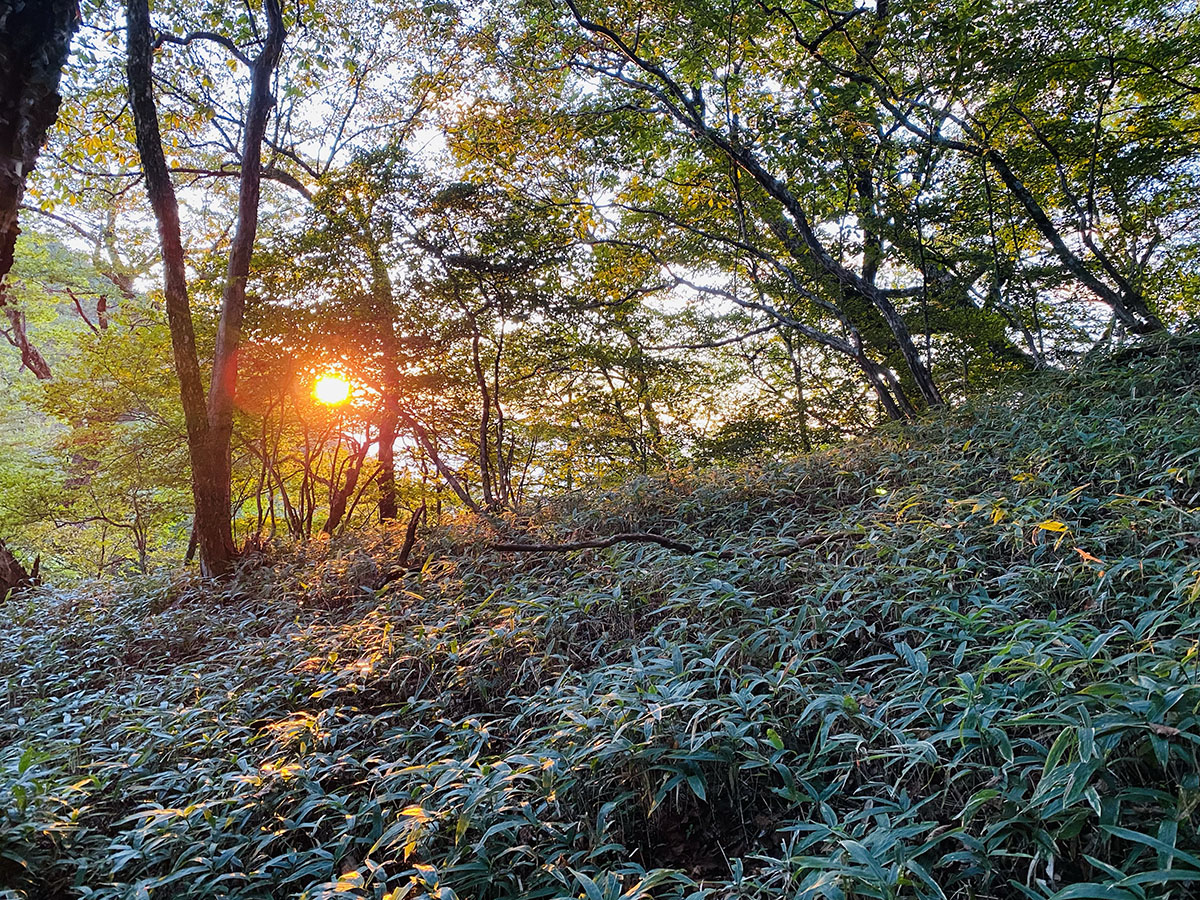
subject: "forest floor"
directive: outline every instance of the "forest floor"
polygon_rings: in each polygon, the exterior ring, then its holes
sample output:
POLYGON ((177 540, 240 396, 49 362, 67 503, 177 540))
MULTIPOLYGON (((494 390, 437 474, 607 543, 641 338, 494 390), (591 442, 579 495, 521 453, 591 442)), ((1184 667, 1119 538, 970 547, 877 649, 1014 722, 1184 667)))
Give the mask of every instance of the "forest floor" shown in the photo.
POLYGON ((1179 340, 1097 361, 1075 374, 1048 374, 950 413, 798 461, 634 479, 619 489, 563 497, 513 526, 515 534, 548 544, 625 532, 658 533, 707 553, 632 543, 566 553, 498 552, 485 528, 466 518, 437 528, 418 543, 417 565, 389 582, 402 531, 311 544, 263 561, 223 585, 174 574, 8 600, 0 618, 0 897, 310 897, 567 898, 987 897, 1126 898, 1196 896, 1200 875, 1200 815, 1200 343, 1179 340))

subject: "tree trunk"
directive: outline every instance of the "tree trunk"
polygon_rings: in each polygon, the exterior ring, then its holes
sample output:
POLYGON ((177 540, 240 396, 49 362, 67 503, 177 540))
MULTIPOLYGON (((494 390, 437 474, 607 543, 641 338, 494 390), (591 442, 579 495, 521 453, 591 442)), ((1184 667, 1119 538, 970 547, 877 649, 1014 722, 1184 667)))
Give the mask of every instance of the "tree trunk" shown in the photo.
MULTIPOLYGON (((346 469, 345 480, 340 488, 334 485, 334 490, 330 503, 330 511, 328 519, 321 529, 323 533, 332 535, 342 522, 346 514, 349 500, 354 494, 367 453, 372 442, 368 433, 356 450, 346 469)), ((337 473, 331 472, 331 478, 335 478, 337 473)))
POLYGON ((251 64, 251 87, 247 109, 241 164, 236 227, 230 250, 217 335, 207 409, 210 427, 209 450, 213 471, 214 502, 229 510, 231 506, 232 455, 231 448, 237 376, 237 362, 246 302, 246 288, 257 230, 262 176, 262 146, 270 113, 275 101, 271 93, 271 82, 281 56, 285 33, 279 0, 265 0, 263 6, 268 22, 268 31, 260 52, 251 64))
POLYGON ((194 525, 203 573, 216 577, 231 572, 237 553, 232 534, 231 457, 233 398, 236 385, 236 358, 245 303, 245 289, 256 230, 261 176, 261 146, 273 101, 269 84, 280 55, 285 34, 279 0, 264 2, 269 27, 261 51, 251 65, 252 81, 245 133, 236 231, 230 253, 209 396, 205 396, 190 307, 177 199, 166 161, 153 91, 153 35, 147 0, 127 0, 127 72, 129 97, 147 191, 158 225, 164 269, 164 296, 187 431, 195 512, 194 525))
MULTIPOLYGON (((443 460, 427 430, 414 418, 406 412, 400 411, 400 417, 404 424, 412 433, 418 444, 426 453, 443 479, 463 504, 473 512, 491 524, 497 523, 495 517, 472 498, 461 481, 443 460)), ((440 507, 438 513, 440 519, 440 507)))
POLYGON ((31 571, 26 571, 24 567, 9 549, 5 545, 0 539, 0 602, 12 591, 14 594, 39 583, 38 573, 40 560, 36 561, 31 571))
POLYGON ((19 229, 18 216, 27 177, 34 167, 46 134, 56 118, 61 99, 57 89, 72 37, 80 22, 77 0, 20 0, 0 6, 0 310, 10 323, 6 338, 20 351, 22 364, 40 379, 50 378, 50 368, 28 338, 23 314, 7 299, 4 279, 12 268, 19 229))
MULTIPOLYGON (((380 439, 378 455, 380 469, 379 480, 379 516, 381 521, 394 521, 397 516, 397 505, 395 485, 395 442, 397 438, 399 425, 398 388, 393 388, 390 378, 384 387, 384 406, 380 421, 380 439)), ((385 362, 385 366, 390 366, 390 362, 385 362)))
MULTIPOLYGON (((0 310, 11 324, 8 338, 21 353, 22 364, 39 378, 49 378, 49 366, 29 341, 24 326, 24 316, 7 298, 5 280, 12 267, 19 230, 18 218, 27 177, 33 169, 48 130, 56 118, 61 99, 58 87, 72 37, 80 22, 77 0, 39 0, 35 2, 5 3, 0 12, 0 310)), ((0 596, 36 582, 38 565, 29 574, 0 540, 0 596)))
POLYGON ((799 350, 796 346, 791 334, 783 329, 781 336, 786 347, 793 377, 793 383, 796 395, 793 404, 797 419, 800 436, 801 448, 804 453, 811 453, 813 448, 808 421, 808 406, 805 394, 805 379, 799 350))
POLYGON ((1060 260, 1076 279, 1112 308, 1118 320, 1133 333, 1144 334, 1164 331, 1164 324, 1151 310, 1145 299, 1129 283, 1111 263, 1089 237, 1085 242, 1096 258, 1118 284, 1119 290, 1115 290, 1096 276, 1066 244, 1061 235, 1039 203, 1019 177, 1014 173, 1003 156, 993 149, 981 153, 981 158, 993 167, 1005 185, 1025 209, 1039 231, 1049 242, 1060 260))
POLYGON ((396 496, 395 445, 400 425, 400 384, 399 354, 400 344, 396 332, 397 310, 390 273, 373 229, 369 211, 356 202, 351 208, 359 229, 358 244, 368 259, 371 271, 371 286, 374 322, 381 352, 381 388, 382 408, 379 426, 379 516, 381 523, 397 519, 398 505, 396 496))
POLYGON ((490 509, 498 505, 492 489, 491 456, 489 448, 490 426, 490 419, 492 400, 488 387, 481 357, 481 337, 476 317, 470 314, 473 329, 472 340, 472 360, 478 388, 480 392, 481 414, 478 433, 479 437, 478 457, 484 505, 490 509))

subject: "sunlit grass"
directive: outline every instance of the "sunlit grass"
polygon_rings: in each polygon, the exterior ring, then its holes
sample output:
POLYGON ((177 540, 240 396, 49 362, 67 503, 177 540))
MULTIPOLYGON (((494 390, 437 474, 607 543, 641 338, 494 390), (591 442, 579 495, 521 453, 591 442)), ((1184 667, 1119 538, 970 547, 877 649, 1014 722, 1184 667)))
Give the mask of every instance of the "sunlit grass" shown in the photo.
POLYGON ((351 577, 364 550, 386 566, 400 535, 310 545, 226 586, 161 578, 78 595, 10 601, 0 613, 13 624, 0 634, 0 880, 27 897, 90 889, 90 896, 512 898, 1047 897, 1184 898, 1199 877, 1200 683, 1197 535, 1200 531, 1200 355, 1187 343, 1168 353, 1092 370, 1084 379, 1049 376, 1015 395, 798 463, 638 479, 615 491, 566 498, 535 513, 528 528, 544 539, 638 529, 668 533, 709 548, 759 551, 757 556, 679 555, 634 545, 561 556, 508 556, 487 551, 488 532, 460 522, 424 539, 425 566, 380 591, 351 577), (768 552, 820 532, 850 532, 852 537, 781 558, 768 552))

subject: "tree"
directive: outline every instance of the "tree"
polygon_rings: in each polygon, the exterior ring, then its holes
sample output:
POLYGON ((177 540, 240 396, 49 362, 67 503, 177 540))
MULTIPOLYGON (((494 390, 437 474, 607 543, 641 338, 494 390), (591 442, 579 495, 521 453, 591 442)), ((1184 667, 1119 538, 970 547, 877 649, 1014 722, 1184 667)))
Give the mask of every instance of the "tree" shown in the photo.
POLYGON ((262 148, 272 104, 271 81, 282 52, 286 32, 279 0, 263 0, 266 31, 257 55, 249 59, 229 37, 197 33, 180 40, 211 40, 227 48, 235 61, 249 66, 250 88, 242 140, 236 226, 229 252, 210 385, 205 396, 189 298, 186 264, 176 195, 163 146, 153 84, 153 53, 155 42, 147 0, 130 0, 127 7, 128 32, 127 67, 130 106, 133 112, 140 158, 162 245, 165 300, 187 431, 195 512, 194 529, 203 571, 214 576, 229 574, 236 557, 231 518, 231 449, 238 352, 246 302, 246 286, 258 223, 262 148))
POLYGON ((54 377, 43 381, 21 377, 13 359, 0 361, 0 532, 41 554, 43 575, 54 579, 142 570, 183 555, 191 509, 185 431, 179 407, 177 381, 170 360, 170 336, 153 296, 129 295, 109 278, 108 260, 89 258, 90 254, 26 224, 19 242, 8 290, 29 310, 54 377))
MULTIPOLYGON (((752 10, 743 15, 668 3, 653 10, 600 4, 585 12, 581 5, 570 0, 543 10, 552 28, 564 35, 558 58, 581 78, 599 78, 616 92, 609 104, 631 112, 614 118, 621 126, 659 135, 652 146, 639 141, 640 152, 650 154, 647 170, 686 166, 691 172, 672 172, 671 183, 701 186, 718 179, 727 185, 724 207, 729 213, 716 231, 656 208, 659 220, 716 244, 706 256, 745 254, 738 266, 760 311, 854 361, 894 418, 913 413, 913 406, 888 367, 873 358, 863 333, 880 322, 922 402, 935 407, 944 401, 899 304, 921 294, 919 288, 891 288, 877 283, 883 267, 866 252, 859 267, 852 264, 852 254, 829 238, 830 200, 843 186, 791 141, 778 139, 780 129, 813 127, 796 120, 804 113, 796 108, 804 94, 828 89, 831 85, 790 72, 781 93, 765 47, 775 42, 758 31, 763 18, 752 10), (813 306, 828 322, 822 327, 785 313, 758 291, 763 267, 789 283, 792 302, 813 306), (643 27, 647 16, 668 24, 652 32, 643 27)), ((531 30, 535 42, 545 33, 546 21, 538 21, 531 30)), ((680 278, 680 283, 703 291, 696 281, 680 278)), ((728 301, 738 303, 738 293, 725 289, 728 301)))
POLYGON ((633 241, 672 270, 680 286, 742 308, 824 351, 833 368, 854 364, 893 417, 960 396, 989 379, 1066 360, 1108 334, 1105 316, 1126 336, 1161 330, 1191 301, 1168 306, 1151 288, 1182 297, 1180 266, 1195 257, 1196 73, 1194 10, 1151 0, 1064 3, 913 0, 848 3, 548 1, 497 5, 491 57, 509 76, 502 91, 479 85, 484 97, 461 120, 479 149, 467 151, 514 175, 541 165, 544 178, 566 158, 578 164, 586 153, 605 184, 598 238, 633 241))
MULTIPOLYGON (((0 10, 0 308, 10 324, 5 336, 21 353, 22 364, 40 378, 49 377, 49 368, 27 337, 22 313, 6 298, 5 279, 12 267, 19 229, 18 216, 27 177, 34 167, 47 131, 56 118, 60 100, 58 85, 71 40, 79 22, 77 0, 43 0, 39 2, 18 2, 0 10)), ((0 595, 30 582, 30 577, 0 540, 0 595)))

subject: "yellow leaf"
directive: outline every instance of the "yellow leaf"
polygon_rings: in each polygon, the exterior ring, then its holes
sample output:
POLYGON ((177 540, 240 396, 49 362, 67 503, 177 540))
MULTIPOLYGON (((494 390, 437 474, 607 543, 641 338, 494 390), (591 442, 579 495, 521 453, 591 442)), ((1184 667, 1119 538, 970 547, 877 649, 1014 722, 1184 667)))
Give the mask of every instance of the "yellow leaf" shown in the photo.
POLYGON ((1067 525, 1060 521, 1054 520, 1046 520, 1035 526, 1039 529, 1046 531, 1058 533, 1066 533, 1070 530, 1067 525))
POLYGON ((362 887, 364 880, 363 876, 357 871, 353 871, 345 874, 340 877, 335 886, 335 890, 341 892, 347 892, 362 887))

